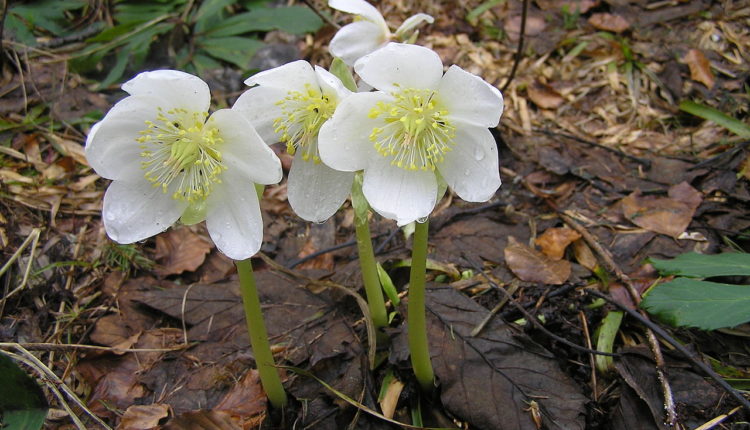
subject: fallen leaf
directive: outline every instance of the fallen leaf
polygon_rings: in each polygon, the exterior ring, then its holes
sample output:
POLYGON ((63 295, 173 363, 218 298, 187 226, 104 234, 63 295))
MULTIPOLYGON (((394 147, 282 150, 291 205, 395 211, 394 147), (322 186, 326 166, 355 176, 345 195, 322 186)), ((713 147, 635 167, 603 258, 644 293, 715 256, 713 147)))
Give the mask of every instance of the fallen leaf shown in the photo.
POLYGON ((117 428, 119 430, 144 430, 151 429, 159 425, 159 421, 169 415, 169 406, 162 404, 153 404, 149 405, 133 405, 127 408, 122 417, 120 423, 117 428))
POLYGON ((506 263, 510 269, 519 279, 529 282, 536 282, 554 285, 559 285, 565 282, 570 275, 571 271, 570 262, 563 260, 553 260, 540 252, 518 242, 512 236, 508 238, 508 246, 505 247, 504 254, 506 263))
MULTIPOLYGON (((529 15, 527 19, 525 30, 525 36, 535 36, 541 34, 547 26, 547 24, 542 16, 537 16, 529 15)), ((520 35, 521 23, 521 15, 517 15, 511 17, 505 21, 504 29, 511 40, 518 40, 520 35)))
POLYGON ((513 224, 499 223, 484 217, 473 217, 469 219, 462 219, 439 228, 434 236, 430 238, 430 243, 433 247, 430 254, 436 261, 450 261, 460 265, 469 263, 464 256, 475 256, 488 261, 499 262, 503 261, 503 250, 508 242, 508 236, 518 237, 522 240, 528 238, 528 227, 526 223, 513 224))
POLYGON ((589 18, 588 22, 594 27, 599 30, 610 31, 616 33, 620 33, 626 30, 630 27, 630 23, 623 17, 619 15, 615 15, 607 13, 595 13, 589 18))
POLYGON ((703 53, 697 49, 690 49, 683 59, 683 62, 689 66, 692 80, 702 83, 709 89, 713 88, 715 81, 713 74, 711 70, 711 65, 703 53))
POLYGON ((496 319, 492 320, 483 334, 477 337, 470 336, 471 331, 489 313, 486 309, 453 288, 435 285, 426 295, 426 303, 432 363, 441 387, 441 401, 451 413, 470 423, 471 428, 537 430, 528 411, 530 400, 535 400, 540 407, 545 429, 584 429, 585 404, 587 400, 581 393, 578 385, 561 370, 554 355, 520 332, 496 319))
POLYGON ((579 264, 593 272, 594 272, 598 265, 598 261, 589 246, 584 242, 586 241, 580 239, 573 242, 575 258, 578 263, 579 264))
POLYGON ((193 232, 188 227, 185 226, 168 231, 156 237, 156 260, 161 264, 153 270, 160 276, 179 274, 185 271, 191 272, 197 270, 205 260, 206 256, 213 248, 213 244, 207 241, 199 235, 193 232))
POLYGON ((574 230, 564 227, 562 228, 548 228, 543 234, 536 238, 535 242, 541 249, 542 253, 554 260, 561 260, 568 245, 577 240, 582 236, 574 230))
POLYGON ((229 413, 221 411, 211 411, 199 410, 197 411, 188 411, 170 420, 163 428, 163 430, 243 430, 241 426, 234 420, 229 413))
POLYGON ((243 376, 224 396, 214 408, 214 410, 223 411, 227 412, 236 417, 251 417, 261 415, 265 416, 267 399, 260 382, 259 372, 254 369, 250 369, 243 376))
POLYGON ((554 88, 548 85, 536 81, 527 88, 528 95, 532 102, 542 109, 555 109, 561 105, 565 100, 554 88))
POLYGON ((668 197, 642 196, 638 189, 621 200, 623 215, 634 224, 647 230, 677 238, 686 230, 692 219, 696 209, 702 199, 701 194, 687 183, 681 183, 670 188, 668 197))

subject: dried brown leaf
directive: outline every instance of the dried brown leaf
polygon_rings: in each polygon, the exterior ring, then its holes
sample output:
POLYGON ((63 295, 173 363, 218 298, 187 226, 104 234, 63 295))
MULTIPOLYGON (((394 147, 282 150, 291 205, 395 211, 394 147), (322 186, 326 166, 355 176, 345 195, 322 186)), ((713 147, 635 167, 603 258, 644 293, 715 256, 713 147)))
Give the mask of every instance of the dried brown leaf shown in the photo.
POLYGON ((224 396, 214 408, 214 410, 224 411, 229 413, 234 416, 243 417, 250 417, 258 415, 265 415, 267 399, 261 385, 259 373, 256 369, 252 369, 245 373, 238 383, 234 384, 232 388, 224 396))
POLYGON ((565 100, 553 87, 537 82, 527 88, 528 95, 532 102, 542 109, 555 109, 561 105, 565 100))
POLYGON ((542 253, 554 260, 561 260, 564 255, 566 249, 569 244, 579 239, 582 236, 574 230, 564 227, 562 228, 548 228, 543 234, 536 238, 535 242, 541 249, 542 253))
POLYGON ((573 248, 576 260, 580 265, 588 269, 593 272, 598 265, 598 261, 589 246, 584 241, 580 239, 573 242, 573 248))
POLYGON ((235 421, 229 413, 220 411, 210 411, 200 410, 194 411, 186 412, 169 421, 163 428, 165 430, 243 430, 241 426, 235 421))
POLYGON ((553 260, 540 252, 518 242, 512 236, 508 238, 508 246, 505 248, 504 253, 506 263, 510 269, 519 279, 529 282, 538 282, 546 284, 557 285, 564 283, 570 275, 571 271, 570 262, 563 260, 553 260))
POLYGON ((686 230, 691 221, 696 209, 702 198, 699 192, 686 183, 681 183, 670 188, 669 197, 642 196, 638 190, 621 200, 623 215, 634 224, 647 230, 677 238, 686 230))
POLYGON ((158 275, 163 276, 179 274, 185 271, 191 272, 197 270, 205 260, 206 256, 213 248, 212 244, 199 235, 193 232, 187 227, 183 226, 169 231, 156 237, 156 260, 161 264, 154 269, 158 275))
POLYGON ((117 430, 144 430, 151 429, 159 425, 159 421, 169 415, 169 406, 162 404, 153 404, 149 405, 133 405, 127 408, 123 415, 117 430))
POLYGON ((690 49, 683 59, 683 62, 689 66, 692 80, 702 83, 709 89, 713 88, 715 81, 714 76, 711 70, 711 65, 703 53, 703 52, 697 49, 690 49))
POLYGON ((597 29, 616 33, 620 33, 626 30, 630 27, 630 23, 623 17, 619 15, 615 15, 607 13, 594 13, 587 22, 597 29))

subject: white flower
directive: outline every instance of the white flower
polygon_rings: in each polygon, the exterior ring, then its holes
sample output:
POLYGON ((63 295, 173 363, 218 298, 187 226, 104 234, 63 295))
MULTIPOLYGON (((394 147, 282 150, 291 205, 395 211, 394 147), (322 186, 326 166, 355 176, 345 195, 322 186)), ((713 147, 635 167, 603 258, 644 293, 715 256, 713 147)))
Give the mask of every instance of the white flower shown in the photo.
POLYGON ((186 223, 197 223, 205 218, 210 236, 224 254, 236 260, 249 258, 259 250, 262 241, 263 227, 257 195, 253 183, 270 184, 279 182, 282 175, 280 161, 243 116, 229 109, 218 110, 207 119, 210 100, 209 87, 200 78, 178 71, 161 70, 141 73, 121 86, 130 95, 115 105, 99 123, 95 124, 88 136, 85 150, 88 161, 98 174, 113 181, 105 193, 103 208, 104 225, 109 237, 120 243, 131 243, 145 239, 166 229, 180 219, 186 223))
POLYGON ((501 93, 482 79, 453 65, 444 75, 440 57, 430 49, 414 45, 392 43, 358 60, 354 67, 361 79, 380 91, 354 94, 343 100, 332 117, 320 130, 319 149, 322 160, 332 168, 345 171, 364 170, 363 192, 372 208, 385 217, 396 220, 402 225, 428 216, 436 204, 438 175, 464 200, 477 202, 490 200, 500 185, 497 145, 488 128, 497 126, 503 110, 503 99, 501 93))
POLYGON ((342 59, 347 65, 351 66, 360 58, 374 51, 394 39, 403 41, 414 29, 424 22, 430 23, 434 22, 433 16, 422 13, 416 14, 406 19, 393 35, 392 35, 384 18, 375 7, 363 0, 329 0, 328 5, 332 8, 345 12, 357 15, 358 20, 341 28, 334 36, 329 45, 329 50, 333 55, 342 59))
POLYGON ((353 173, 336 171, 321 163, 318 151, 318 131, 333 113, 339 102, 351 94, 337 77, 319 67, 313 68, 308 62, 300 60, 256 74, 245 81, 246 85, 258 85, 243 93, 235 103, 232 109, 241 113, 255 126, 262 138, 268 142, 283 141, 287 146, 287 152, 294 155, 288 178, 288 200, 293 210, 306 221, 323 222, 336 212, 348 196, 352 188, 353 173))

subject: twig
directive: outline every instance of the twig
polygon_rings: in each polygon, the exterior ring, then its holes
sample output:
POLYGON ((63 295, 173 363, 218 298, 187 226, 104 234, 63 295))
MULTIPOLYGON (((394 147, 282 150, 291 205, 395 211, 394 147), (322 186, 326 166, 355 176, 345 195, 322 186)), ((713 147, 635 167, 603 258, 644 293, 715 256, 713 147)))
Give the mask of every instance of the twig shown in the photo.
POLYGON ((475 337, 479 335, 484 328, 492 319, 505 305, 516 291, 519 287, 520 284, 517 279, 513 279, 510 284, 508 290, 508 294, 500 300, 500 301, 485 317, 472 331, 470 334, 471 337, 475 337))
POLYGON ((714 381, 730 395, 736 399, 747 411, 750 411, 750 402, 738 391, 732 387, 719 375, 709 366, 695 357, 691 352, 659 326, 643 316, 638 312, 604 294, 597 290, 591 288, 587 288, 583 290, 589 294, 603 299, 619 308, 638 321, 670 344, 681 353, 695 366, 714 381))
POLYGON ((508 78, 505 84, 501 87, 501 92, 504 92, 508 87, 514 78, 519 64, 523 55, 523 49, 525 37, 525 33, 529 0, 523 0, 523 2, 520 31, 519 41, 512 68, 508 78))
POLYGON ((15 262, 26 247, 31 243, 31 248, 28 260, 21 283, 18 287, 13 290, 0 300, 0 309, 4 309, 4 305, 9 298, 24 288, 27 282, 37 246, 41 231, 41 228, 34 228, 24 241, 7 262, 0 269, 0 277, 7 271, 11 264, 15 262))
POLYGON ((647 159, 642 158, 631 155, 617 149, 606 146, 598 143, 581 138, 570 134, 535 128, 534 131, 553 137, 563 137, 581 143, 611 152, 621 157, 629 159, 646 167, 651 167, 651 161, 647 159))
MULTIPOLYGON (((581 235, 585 242, 594 249, 604 262, 610 272, 616 275, 617 277, 625 286, 634 303, 638 304, 640 301, 640 295, 633 286, 630 280, 614 262, 609 251, 599 244, 597 240, 582 226, 566 213, 557 213, 563 221, 581 235)), ((667 370, 663 355, 657 338, 651 329, 647 328, 646 333, 649 345, 655 360, 657 376, 661 386, 664 399, 664 408, 666 416, 666 422, 671 427, 675 427, 678 421, 673 395, 670 384, 667 378, 667 370)), ((648 319, 645 312, 641 311, 643 319, 648 319)))
MULTIPOLYGON (((596 361, 594 355, 590 353, 589 357, 591 370, 591 379, 593 399, 596 402, 598 402, 598 393, 596 373, 596 361)), ((594 349, 592 344, 588 327, 588 324, 585 313, 583 311, 579 311, 579 318, 581 322, 584 335, 585 336, 586 344, 589 349, 594 349)))
MULTIPOLYGON (((337 250, 349 247, 356 245, 356 241, 357 240, 353 239, 346 242, 339 244, 317 251, 305 256, 287 263, 286 268, 291 269, 305 262, 327 253, 333 252, 337 250)), ((384 235, 383 233, 373 236, 373 239, 378 238, 384 235)), ((379 250, 374 253, 378 255, 379 250)))
POLYGON ((583 347, 574 343, 551 332, 539 322, 537 318, 528 312, 524 307, 514 300, 505 289, 501 288, 485 274, 479 266, 472 260, 465 255, 463 257, 472 267, 476 271, 482 275, 492 287, 502 292, 505 297, 523 314, 526 319, 545 334, 557 341, 564 344, 569 347, 579 351, 591 354, 601 355, 615 357, 619 357, 620 354, 598 351, 583 347))
POLYGON ((95 345, 77 344, 34 343, 0 342, 0 349, 14 349, 20 346, 27 350, 38 351, 65 351, 82 349, 84 350, 105 351, 117 353, 135 353, 158 352, 170 352, 184 349, 195 344, 187 345, 182 345, 171 348, 154 348, 132 349, 128 349, 95 345))
POLYGON ((336 23, 330 19, 330 17, 324 14, 320 11, 319 11, 317 7, 308 0, 300 0, 307 6, 317 15, 324 21, 338 30, 341 26, 336 23))

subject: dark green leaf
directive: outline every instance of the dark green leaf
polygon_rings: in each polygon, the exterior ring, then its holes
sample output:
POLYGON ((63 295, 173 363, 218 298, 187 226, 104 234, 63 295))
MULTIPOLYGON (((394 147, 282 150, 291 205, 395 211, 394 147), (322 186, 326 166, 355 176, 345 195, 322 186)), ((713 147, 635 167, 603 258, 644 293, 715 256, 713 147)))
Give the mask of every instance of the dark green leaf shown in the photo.
POLYGON ((695 278, 705 278, 719 276, 750 276, 750 254, 743 253, 701 254, 690 252, 679 256, 671 260, 666 260, 650 259, 650 261, 658 271, 664 275, 674 275, 695 278))
POLYGON ((13 360, 5 354, 0 351, 0 387, 4 387, 0 392, 0 428, 11 430, 36 430, 42 427, 49 406, 42 391, 35 381, 19 368, 13 360))
POLYGON ((303 34, 313 32, 319 29, 323 24, 322 20, 306 6, 289 6, 291 7, 270 8, 260 7, 244 13, 230 17, 217 25, 205 31, 213 37, 233 36, 250 32, 262 31, 281 30, 291 34, 303 34))
POLYGON ((86 5, 86 2, 81 0, 38 0, 32 3, 15 5, 8 10, 9 14, 21 17, 31 28, 38 27, 51 33, 57 36, 65 35, 66 29, 70 26, 64 12, 81 8, 86 5))
POLYGON ((678 326, 696 327, 706 330, 735 326, 750 321, 750 286, 717 283, 686 278, 677 278, 672 281, 655 286, 646 295, 640 305, 645 310, 671 325, 678 326))
POLYGON ((200 40, 199 47, 207 54, 215 58, 223 60, 236 65, 243 69, 247 68, 250 60, 256 51, 264 45, 260 40, 242 37, 219 37, 200 40))
POLYGON ((28 46, 36 46, 36 39, 33 33, 23 21, 18 17, 12 14, 7 14, 4 25, 5 33, 11 37, 9 38, 28 46))
POLYGON ((128 1, 121 2, 116 5, 114 15, 115 21, 121 24, 138 24, 149 21, 163 15, 179 15, 187 0, 171 0, 163 3, 148 1, 142 1, 138 2, 128 1))
POLYGON ((194 32, 199 33, 204 32, 207 28, 211 28, 226 19, 223 12, 226 7, 234 3, 234 0, 205 0, 192 18, 195 23, 194 32))

